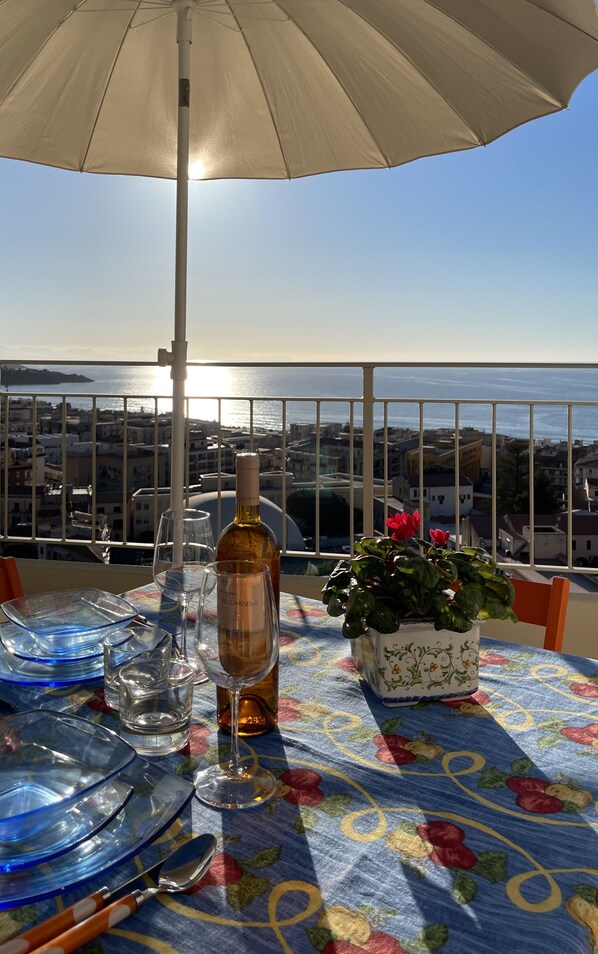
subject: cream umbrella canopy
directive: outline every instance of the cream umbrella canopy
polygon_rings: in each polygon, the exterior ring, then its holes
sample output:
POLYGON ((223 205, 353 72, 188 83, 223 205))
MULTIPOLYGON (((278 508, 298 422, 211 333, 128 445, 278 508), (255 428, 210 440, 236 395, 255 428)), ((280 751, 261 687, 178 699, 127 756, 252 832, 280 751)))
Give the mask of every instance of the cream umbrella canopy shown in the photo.
POLYGON ((75 170, 177 179, 177 196, 174 333, 170 352, 160 348, 159 361, 170 365, 173 381, 172 506, 182 506, 184 489, 188 168, 198 162, 205 178, 290 178, 337 170, 391 167, 425 156, 471 148, 491 141, 524 122, 565 108, 577 84, 598 65, 598 17, 595 0, 0 0, 0 155, 75 170))

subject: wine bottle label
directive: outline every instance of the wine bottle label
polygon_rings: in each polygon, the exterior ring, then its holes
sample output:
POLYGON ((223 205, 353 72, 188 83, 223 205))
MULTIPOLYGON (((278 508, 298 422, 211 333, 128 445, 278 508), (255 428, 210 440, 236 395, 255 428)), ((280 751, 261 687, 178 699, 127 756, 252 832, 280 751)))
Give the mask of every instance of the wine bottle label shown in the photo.
POLYGON ((266 620, 265 614, 263 578, 259 575, 254 577, 242 574, 231 573, 220 579, 218 591, 218 619, 220 628, 229 631, 252 633, 264 630, 266 620))
POLYGON ((252 684, 261 678, 267 670, 268 661, 271 665, 271 630, 267 630, 266 609, 264 601, 263 579, 236 574, 231 574, 220 580, 218 592, 218 620, 219 656, 222 667, 229 675, 242 680, 246 684, 252 684))

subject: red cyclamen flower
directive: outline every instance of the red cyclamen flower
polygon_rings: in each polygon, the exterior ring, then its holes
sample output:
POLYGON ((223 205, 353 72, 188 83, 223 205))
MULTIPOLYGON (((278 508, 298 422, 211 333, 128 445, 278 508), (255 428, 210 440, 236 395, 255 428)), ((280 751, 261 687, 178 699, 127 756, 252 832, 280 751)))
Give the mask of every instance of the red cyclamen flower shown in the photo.
POLYGON ((391 535, 393 539, 398 540, 406 539, 415 535, 419 528, 421 521, 419 513, 417 511, 412 514, 402 512, 388 518, 386 522, 386 526, 393 531, 391 535))
POLYGON ((441 547, 445 547, 450 537, 450 531, 443 531, 439 529, 433 529, 428 532, 433 543, 437 546, 441 547))

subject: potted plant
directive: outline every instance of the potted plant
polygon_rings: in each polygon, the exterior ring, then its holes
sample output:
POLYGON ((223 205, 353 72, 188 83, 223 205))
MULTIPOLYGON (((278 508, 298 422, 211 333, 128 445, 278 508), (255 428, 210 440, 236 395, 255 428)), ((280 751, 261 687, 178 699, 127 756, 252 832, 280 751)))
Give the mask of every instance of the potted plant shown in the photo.
POLYGON ((364 538, 355 545, 355 558, 339 561, 322 592, 322 599, 332 617, 344 616, 342 635, 352 640, 352 655, 359 671, 382 701, 389 705, 411 704, 421 699, 455 699, 468 697, 478 686, 479 628, 481 621, 493 618, 517 620, 513 611, 514 589, 510 580, 481 548, 465 547, 456 552, 446 548, 450 533, 437 529, 430 531, 430 542, 416 537, 420 524, 419 513, 399 513, 386 521, 392 536, 364 538))

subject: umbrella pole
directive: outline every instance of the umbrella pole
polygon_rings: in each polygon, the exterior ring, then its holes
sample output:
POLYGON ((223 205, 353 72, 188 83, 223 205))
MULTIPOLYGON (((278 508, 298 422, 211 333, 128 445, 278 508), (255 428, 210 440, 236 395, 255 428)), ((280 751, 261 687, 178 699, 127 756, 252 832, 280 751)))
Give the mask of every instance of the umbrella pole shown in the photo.
POLYGON ((187 371, 186 309, 187 299, 188 200, 190 64, 191 24, 192 13, 190 0, 175 0, 177 16, 177 33, 179 76, 177 159, 175 289, 175 317, 171 359, 171 376, 173 383, 172 435, 171 456, 171 508, 182 509, 184 505, 185 475, 185 423, 186 419, 185 386, 187 371))

